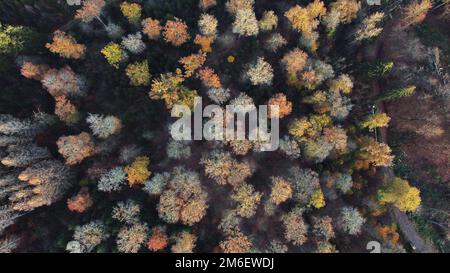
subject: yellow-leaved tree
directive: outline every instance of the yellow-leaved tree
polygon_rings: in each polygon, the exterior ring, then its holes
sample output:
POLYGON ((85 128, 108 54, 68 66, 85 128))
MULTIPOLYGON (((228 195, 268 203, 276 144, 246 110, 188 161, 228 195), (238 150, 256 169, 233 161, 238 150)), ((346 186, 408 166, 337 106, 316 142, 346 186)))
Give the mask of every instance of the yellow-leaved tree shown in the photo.
POLYGON ((381 204, 391 203, 402 211, 416 211, 419 206, 421 202, 420 193, 419 189, 410 185, 408 181, 395 177, 390 183, 378 191, 378 199, 381 204))

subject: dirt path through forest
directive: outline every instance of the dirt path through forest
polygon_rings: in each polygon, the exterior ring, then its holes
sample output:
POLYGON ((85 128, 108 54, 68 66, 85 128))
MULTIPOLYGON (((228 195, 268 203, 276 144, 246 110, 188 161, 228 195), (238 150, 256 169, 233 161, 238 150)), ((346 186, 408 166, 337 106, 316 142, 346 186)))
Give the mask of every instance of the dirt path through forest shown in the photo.
MULTIPOLYGON (((410 220, 406 214, 395 207, 391 206, 390 211, 391 216, 394 218, 405 240, 408 242, 415 252, 424 253, 437 252, 433 245, 423 239, 417 231, 415 223, 410 220)), ((374 54, 366 56, 369 61, 373 61, 381 59, 384 43, 387 37, 389 37, 394 29, 399 26, 400 22, 399 16, 387 23, 373 46, 374 54)), ((381 89, 380 82, 377 80, 372 81, 373 97, 376 98, 381 94, 381 89)), ((388 142, 388 137, 387 127, 382 127, 380 130, 381 137, 380 141, 384 143, 388 142)), ((385 105, 383 101, 375 103, 375 105, 380 112, 387 113, 385 105)), ((395 176, 392 170, 385 168, 380 168, 379 172, 383 172, 382 175, 395 176)))

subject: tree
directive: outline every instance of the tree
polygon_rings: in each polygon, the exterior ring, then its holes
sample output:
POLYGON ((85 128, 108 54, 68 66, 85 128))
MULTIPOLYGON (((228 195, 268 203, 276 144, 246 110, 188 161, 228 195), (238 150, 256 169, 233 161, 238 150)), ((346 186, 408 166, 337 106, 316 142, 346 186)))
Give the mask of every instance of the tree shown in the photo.
POLYGON ((236 232, 235 234, 231 235, 228 236, 224 241, 220 242, 220 247, 224 253, 246 253, 250 252, 251 248, 253 247, 252 243, 248 237, 241 232, 236 232))
POLYGON ((31 44, 35 34, 31 29, 24 26, 18 26, 6 25, 0 24, 0 55, 3 60, 3 57, 14 56, 18 54, 22 51, 27 47, 30 42, 31 44))
POLYGON ((370 79, 379 79, 385 77, 392 69, 395 63, 391 62, 387 62, 377 61, 379 62, 369 63, 367 66, 367 74, 370 79))
POLYGON ((408 181, 395 177, 391 182, 378 191, 378 199, 381 204, 391 203, 402 211, 416 211, 420 204, 421 203, 420 192, 417 188, 409 185, 408 181))
POLYGON ((304 222, 302 214, 303 214, 302 210, 298 208, 295 208, 288 213, 281 216, 281 220, 285 231, 284 232, 285 239, 293 244, 293 245, 298 246, 303 245, 307 240, 307 235, 308 225, 304 222))
POLYGON ((233 15, 237 15, 235 14, 240 10, 250 9, 253 10, 254 0, 230 0, 225 3, 225 7, 227 11, 228 12, 233 15))
POLYGON ((127 55, 125 51, 121 48, 119 44, 111 42, 102 49, 101 52, 105 57, 109 64, 115 68, 118 69, 120 63, 127 59, 127 55))
POLYGON ((196 244, 197 237, 194 235, 188 232, 184 231, 182 231, 175 236, 175 243, 171 248, 171 252, 174 253, 192 253, 194 248, 195 248, 196 244))
POLYGON ((122 227, 117 235, 117 240, 116 240, 118 251, 125 253, 137 253, 145 243, 148 236, 148 228, 147 224, 137 223, 129 226, 126 225, 122 227))
POLYGON ((369 169, 370 165, 379 166, 385 166, 387 167, 392 165, 393 157, 391 154, 391 150, 389 146, 383 143, 380 143, 371 138, 367 137, 361 137, 363 138, 357 139, 357 143, 360 147, 358 153, 357 151, 356 156, 355 169, 369 169))
POLYGON ((416 86, 412 85, 404 88, 393 89, 386 92, 380 95, 380 97, 376 100, 379 101, 389 101, 402 98, 405 97, 410 96, 415 92, 416 86))
POLYGON ((18 174, 18 180, 28 183, 27 187, 23 187, 9 197, 9 199, 13 206, 13 210, 24 211, 30 211, 38 207, 45 205, 50 205, 62 198, 66 192, 73 184, 75 176, 72 170, 67 166, 56 160, 44 160, 30 166, 18 174))
POLYGON ((317 250, 314 252, 319 253, 337 253, 340 251, 337 251, 335 246, 329 242, 327 241, 321 241, 317 243, 317 250))
POLYGON ((425 18, 428 12, 431 8, 433 4, 431 0, 415 0, 403 9, 402 20, 402 26, 405 28, 409 27, 412 25, 422 22, 425 18))
POLYGON ((55 97, 55 115, 58 116, 60 120, 66 123, 71 124, 77 123, 79 121, 80 115, 75 106, 70 101, 66 96, 62 95, 63 96, 59 96, 55 97))
POLYGON ((162 192, 158 206, 158 210, 160 218, 169 223, 175 223, 180 222, 187 225, 192 225, 200 221, 204 216, 208 207, 207 202, 208 195, 201 185, 200 180, 197 173, 185 170, 184 168, 179 167, 174 170, 167 184, 166 189, 162 192))
POLYGON ((16 136, 22 138, 23 141, 27 140, 28 137, 34 137, 39 133, 46 129, 51 125, 55 123, 55 119, 54 116, 40 112, 36 112, 31 118, 23 119, 16 118, 8 114, 0 114, 0 133, 7 136, 16 136))
POLYGON ((152 229, 152 233, 147 243, 147 248, 151 251, 156 252, 162 250, 166 248, 169 242, 169 239, 165 232, 162 228, 156 227, 152 229))
POLYGON ((328 36, 333 36, 336 30, 336 29, 340 22, 340 12, 336 9, 331 9, 323 16, 322 21, 322 22, 326 29, 328 36))
POLYGON ((292 112, 292 103, 288 100, 287 99, 285 94, 281 93, 277 93, 270 98, 267 104, 268 106, 268 116, 271 117, 275 116, 279 118, 282 118, 288 115, 292 112), (271 108, 274 106, 278 106, 278 114, 275 114, 271 112, 271 108))
POLYGON ((188 78, 195 74, 193 73, 202 66, 206 60, 206 54, 200 52, 197 54, 192 54, 188 56, 184 57, 179 60, 179 63, 182 64, 185 72, 185 77, 188 78))
POLYGON ((216 88, 220 88, 221 86, 220 80, 219 76, 216 73, 215 74, 213 69, 208 67, 203 67, 205 68, 200 69, 198 73, 198 75, 203 84, 207 87, 216 88))
POLYGON ((259 25, 259 29, 262 31, 270 31, 276 28, 278 23, 278 18, 274 12, 275 11, 270 10, 268 11, 264 11, 263 15, 261 19, 258 23, 259 25))
POLYGON ((253 142, 249 141, 251 140, 243 139, 245 140, 232 140, 228 142, 228 144, 232 149, 233 153, 236 155, 244 155, 248 153, 253 147, 253 142))
POLYGON ((240 228, 242 220, 242 218, 237 215, 237 211, 235 210, 227 210, 223 212, 222 217, 220 223, 218 227, 220 231, 224 234, 228 236, 232 236, 232 235, 237 233, 241 230, 240 228))
POLYGON ((369 130, 373 130, 374 128, 383 127, 387 127, 390 120, 390 117, 385 113, 377 113, 368 117, 362 122, 361 123, 361 127, 364 128, 368 128, 369 130))
POLYGON ((383 28, 379 27, 377 27, 377 23, 378 23, 383 20, 384 16, 384 12, 375 12, 368 17, 364 19, 357 29, 355 36, 356 36, 356 40, 359 41, 370 39, 377 36, 382 32, 383 28))
POLYGON ((67 202, 68 209, 73 212, 79 213, 83 213, 87 211, 93 204, 93 201, 90 195, 89 191, 87 187, 83 187, 78 193, 78 194, 68 199, 67 202))
POLYGON ((199 0, 199 6, 202 10, 206 10, 216 5, 217 5, 217 4, 216 0, 199 0))
POLYGON ((339 16, 340 22, 345 23, 349 23, 358 16, 357 15, 357 14, 361 7, 361 3, 356 0, 339 0, 330 4, 330 10, 332 11, 336 10, 339 14, 339 16))
POLYGON ((281 177, 271 177, 272 184, 270 197, 270 201, 275 204, 278 205, 291 198, 292 196, 292 188, 290 183, 286 180, 281 177))
POLYGON ((79 242, 81 246, 82 252, 90 252, 103 241, 109 237, 106 232, 106 228, 103 222, 98 220, 96 221, 92 221, 89 223, 82 226, 77 226, 74 233, 73 238, 75 241, 79 242))
POLYGON ((0 240, 0 253, 13 253, 14 251, 19 245, 21 241, 21 236, 11 235, 0 240))
POLYGON ((332 223, 332 218, 328 216, 324 216, 322 217, 314 217, 312 218, 313 230, 314 235, 319 239, 323 239, 323 240, 327 241, 335 237, 335 234, 334 229, 332 223))
POLYGON ((122 38, 122 40, 121 45, 126 49, 132 53, 135 54, 139 54, 143 52, 145 50, 146 46, 144 42, 142 40, 142 33, 138 32, 134 34, 130 34, 125 37, 122 38))
POLYGON ((324 195, 321 189, 314 191, 311 196, 311 200, 309 203, 309 205, 314 207, 315 208, 319 209, 325 206, 325 201, 324 195))
POLYGON ((168 20, 165 25, 163 34, 164 38, 165 41, 170 43, 175 46, 179 46, 183 44, 188 41, 190 37, 188 33, 188 26, 181 20, 177 18, 173 19, 175 20, 168 20))
MULTIPOLYGON (((4 206, 0 206, 0 234, 3 234, 4 230, 8 227, 16 223, 17 219, 22 215, 13 209, 12 206, 8 205, 2 205, 4 206)), ((1 182, 3 187, 7 186, 4 184, 4 180, 3 177, 0 181, 1 182)), ((2 253, 1 250, 0 253, 2 253)))
POLYGON ((47 159, 51 157, 50 153, 46 147, 40 147, 33 143, 22 145, 12 145, 8 147, 6 151, 7 155, 1 158, 1 164, 8 167, 26 167, 35 163, 39 161, 47 159))
POLYGON ((114 116, 110 115, 106 116, 95 114, 89 113, 86 121, 88 124, 94 135, 100 138, 105 139, 112 135, 120 133, 122 127, 120 119, 114 116))
POLYGON ((344 94, 350 94, 353 88, 353 83, 350 77, 346 74, 343 74, 338 77, 338 78, 331 80, 329 84, 330 90, 330 91, 337 92, 341 92, 344 94))
POLYGON ((232 25, 232 32, 240 35, 241 36, 256 36, 259 32, 257 19, 253 9, 239 9, 236 13, 235 19, 232 25))
POLYGON ((126 69, 126 74, 130 80, 130 84, 134 86, 144 86, 149 85, 150 81, 150 77, 151 77, 147 60, 145 60, 145 61, 133 63, 134 64, 129 64, 126 69))
POLYGON ((60 137, 57 142, 58 151, 65 159, 67 165, 73 165, 79 163, 84 159, 91 156, 95 154, 95 146, 91 137, 87 132, 83 132, 78 135, 64 136, 60 137))
POLYGON ((52 43, 47 43, 46 46, 51 52, 59 55, 65 58, 78 59, 83 58, 86 50, 85 46, 81 44, 78 44, 76 40, 71 36, 62 31, 58 30, 53 33, 53 39, 52 43))
POLYGON ((108 23, 105 28, 105 29, 107 33, 108 37, 115 40, 120 38, 123 35, 124 31, 122 27, 116 24, 112 23, 108 23))
POLYGON ((199 29, 201 34, 207 36, 216 36, 218 22, 216 18, 212 15, 208 14, 202 14, 198 22, 199 29))
POLYGON ((323 161, 329 156, 332 149, 333 149, 333 145, 332 144, 325 141, 324 137, 319 137, 319 138, 315 140, 309 139, 304 142, 303 146, 304 148, 303 153, 307 159, 316 163, 319 163, 323 161))
POLYGON ((212 49, 211 47, 214 40, 214 37, 210 36, 204 36, 196 34, 194 41, 194 44, 198 45, 201 47, 201 51, 205 53, 208 53, 212 51, 212 49))
POLYGON ((231 196, 231 199, 238 203, 236 210, 237 210, 237 214, 245 218, 249 218, 254 215, 259 204, 261 200, 262 194, 255 191, 253 186, 249 184, 243 184, 235 188, 231 196))
POLYGON ((140 156, 135 159, 131 165, 126 166, 124 170, 127 174, 127 178, 130 186, 132 186, 136 184, 142 184, 150 177, 151 173, 148 169, 149 163, 149 158, 145 156, 140 156))
POLYGON ((218 104, 222 104, 227 101, 230 97, 230 90, 227 88, 219 87, 221 88, 212 88, 208 89, 207 93, 209 98, 213 101, 218 104))
POLYGON ((285 136, 280 140, 279 147, 280 151, 286 155, 289 159, 296 159, 300 158, 301 154, 301 150, 299 145, 298 142, 291 138, 287 136, 285 136))
POLYGON ((82 8, 78 9, 76 13, 75 18, 81 19, 83 22, 88 23, 94 19, 99 17, 102 11, 102 10, 106 3, 104 0, 84 0, 82 4, 82 8))
POLYGON ((120 9, 122 13, 130 22, 135 24, 138 23, 141 17, 142 11, 142 6, 136 3, 123 2, 120 6, 120 9))
POLYGON ((270 85, 272 82, 273 76, 274 76, 272 67, 269 63, 265 61, 263 57, 259 57, 254 65, 250 65, 247 71, 246 70, 246 74, 253 86, 254 85, 270 85))
POLYGON ((220 185, 224 185, 229 184, 233 186, 238 186, 243 183, 247 178, 251 176, 253 172, 248 162, 246 161, 239 162, 239 161, 231 157, 230 153, 218 150, 214 150, 208 155, 202 158, 200 164, 204 165, 205 171, 206 176, 212 179, 220 185))
POLYGON ((266 253, 286 253, 288 250, 288 246, 282 242, 276 239, 270 241, 270 246, 269 244, 267 251, 266 249, 266 253))
POLYGON ((272 33, 264 42, 264 47, 268 50, 272 52, 275 52, 280 48, 287 44, 287 42, 280 33, 272 33))
POLYGON ((184 159, 188 159, 191 155, 190 141, 181 141, 173 140, 172 138, 168 144, 166 150, 166 151, 168 158, 173 159, 179 159, 177 160, 184 159))
POLYGON ((30 79, 41 81, 43 77, 47 72, 50 68, 46 65, 38 64, 34 64, 31 62, 24 62, 21 67, 21 73, 25 78, 30 79))
POLYGON ((343 207, 341 210, 339 221, 338 220, 339 226, 343 231, 351 235, 356 235, 360 234, 362 226, 366 221, 366 220, 360 213, 356 208, 350 207, 343 207))
POLYGON ((64 66, 63 68, 59 69, 51 69, 46 72, 41 82, 44 88, 54 97, 62 96, 73 97, 78 97, 83 95, 84 91, 83 89, 85 84, 83 79, 79 76, 68 66, 64 66))
POLYGON ((334 149, 335 149, 338 154, 343 153, 347 150, 347 142, 348 136, 347 138, 346 130, 339 127, 334 126, 332 127, 323 129, 323 135, 325 142, 332 144, 334 149))
POLYGON ((322 17, 325 13, 326 9, 322 1, 315 0, 314 2, 310 3, 307 7, 303 8, 298 5, 294 6, 284 13, 284 15, 289 21, 294 29, 303 34, 309 36, 314 32, 317 27, 319 23, 318 18, 322 17))
POLYGON ((161 34, 162 26, 160 25, 160 21, 155 19, 149 18, 147 18, 142 21, 143 33, 147 35, 149 39, 153 40, 157 40, 160 36, 161 34))
POLYGON ((351 175, 344 173, 338 173, 334 175, 334 179, 336 188, 345 194, 348 193, 351 189, 353 185, 353 183, 351 175))
POLYGON ((184 77, 182 76, 180 70, 180 73, 176 74, 171 73, 161 74, 159 78, 152 80, 151 90, 149 93, 149 97, 152 99, 160 99, 164 100, 167 108, 170 109, 176 104, 187 105, 192 109, 194 105, 194 98, 197 97, 197 91, 189 89, 183 85, 184 77))
POLYGON ((314 193, 318 190, 320 190, 320 186, 318 174, 310 169, 301 169, 298 167, 291 167, 286 177, 286 180, 290 181, 292 185, 293 195, 294 199, 298 201, 301 204, 305 204, 305 205, 310 203, 314 193))
POLYGON ((150 180, 145 182, 145 185, 143 189, 146 192, 151 195, 161 195, 166 186, 170 178, 170 173, 166 172, 162 172, 164 173, 156 173, 150 180))
POLYGON ((97 186, 100 191, 108 192, 119 191, 125 183, 126 179, 127 181, 126 173, 122 167, 116 167, 112 169, 101 175, 97 186))
POLYGON ((396 227, 394 225, 392 226, 380 226, 376 229, 378 234, 383 240, 383 241, 387 243, 391 246, 393 247, 397 246, 398 240, 399 242, 400 237, 399 233, 396 231, 396 227))
POLYGON ((288 127, 289 134, 293 136, 294 138, 299 140, 303 137, 305 136, 307 137, 311 137, 315 135, 316 133, 311 122, 309 122, 307 118, 303 117, 304 118, 297 118, 295 119, 291 122, 290 123, 288 127))
POLYGON ((117 203, 117 205, 113 208, 112 213, 112 218, 120 222, 127 224, 131 224, 131 225, 139 222, 139 220, 141 209, 140 205, 135 202, 129 199, 125 202, 122 201, 117 203))
POLYGON ((281 61, 282 64, 285 68, 288 74, 288 77, 292 76, 295 77, 298 72, 302 71, 306 64, 308 57, 306 53, 301 50, 297 48, 294 49, 285 54, 281 61))

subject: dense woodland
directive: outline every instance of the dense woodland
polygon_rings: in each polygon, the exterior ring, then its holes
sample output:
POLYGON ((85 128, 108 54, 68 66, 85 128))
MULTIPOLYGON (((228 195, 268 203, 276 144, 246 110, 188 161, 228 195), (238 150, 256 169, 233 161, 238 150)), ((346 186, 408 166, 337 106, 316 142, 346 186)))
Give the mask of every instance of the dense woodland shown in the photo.
POLYGON ((347 0, 328 1, 220 0, 2 0, 0 8, 0 252, 152 252, 299 253, 370 252, 366 245, 371 241, 380 242, 382 252, 450 252, 450 206, 449 63, 449 31, 450 7, 448 0, 393 0, 369 1, 347 0), (170 126, 176 119, 171 117, 171 111, 176 104, 193 106, 196 95, 202 97, 204 104, 252 106, 268 105, 270 114, 280 119, 280 147, 275 151, 263 151, 263 140, 177 141, 171 138, 170 126))

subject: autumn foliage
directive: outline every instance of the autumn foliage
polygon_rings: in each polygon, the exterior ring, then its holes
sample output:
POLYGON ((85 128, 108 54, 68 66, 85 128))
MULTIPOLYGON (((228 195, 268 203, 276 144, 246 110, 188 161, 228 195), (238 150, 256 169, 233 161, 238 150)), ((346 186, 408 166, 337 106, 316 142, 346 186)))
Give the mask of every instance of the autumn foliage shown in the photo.
POLYGON ((66 58, 77 59, 83 58, 86 50, 85 46, 81 44, 78 44, 76 40, 71 36, 62 31, 58 30, 53 33, 53 43, 47 43, 46 46, 52 53, 58 54, 62 57, 66 58))
POLYGON ((186 24, 184 22, 177 18, 173 19, 175 20, 168 20, 165 25, 164 28, 163 36, 165 41, 170 43, 175 46, 179 46, 185 43, 190 37, 188 33, 188 28, 186 24))

